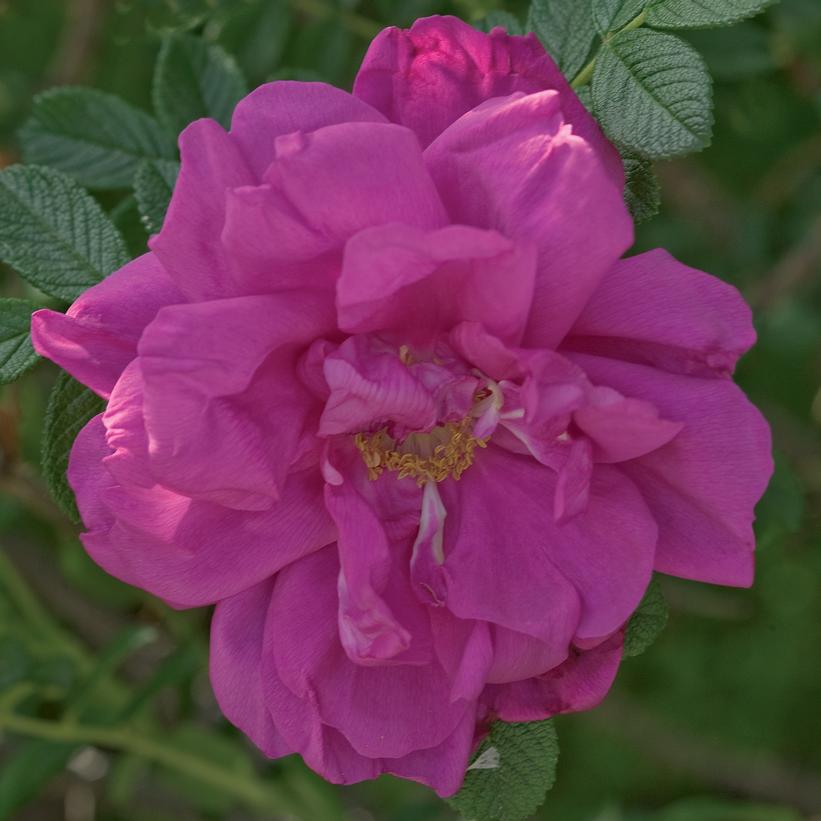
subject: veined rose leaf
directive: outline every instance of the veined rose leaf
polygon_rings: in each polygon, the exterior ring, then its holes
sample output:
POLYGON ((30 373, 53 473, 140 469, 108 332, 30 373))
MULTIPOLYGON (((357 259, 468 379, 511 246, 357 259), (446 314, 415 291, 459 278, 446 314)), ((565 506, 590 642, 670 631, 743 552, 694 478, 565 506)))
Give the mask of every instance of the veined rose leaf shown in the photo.
POLYGON ((594 110, 608 136, 619 145, 649 158, 666 158, 703 149, 710 142, 712 131, 712 93, 710 77, 703 59, 693 48, 675 36, 644 29, 639 29, 618 34, 604 44, 596 62, 592 87, 594 110))
POLYGON ((53 167, 70 175, 88 188, 107 189, 125 188, 131 185, 135 171, 142 160, 153 158, 174 158, 176 154, 173 136, 165 131, 152 117, 116 96, 92 89, 79 87, 64 87, 46 91, 35 99, 33 113, 19 134, 26 162, 53 167))
POLYGON ((152 92, 155 109, 160 120, 175 134, 183 130, 190 122, 203 117, 213 118, 228 128, 235 105, 247 92, 246 82, 240 69, 233 58, 220 47, 192 35, 179 33, 168 36, 164 39, 156 65, 152 92))
POLYGON ((568 79, 572 79, 584 64, 590 52, 595 34, 590 0, 533 0, 528 17, 527 29, 535 33, 568 79))
POLYGON ((658 637, 664 629, 668 621, 669 609, 666 600, 656 579, 652 579, 638 607, 631 618, 626 628, 623 654, 625 658, 641 655, 658 637))
POLYGON ((730 25, 758 14, 775 1, 773 0, 708 0, 650 0, 647 10, 647 23, 652 26, 663 28, 705 28, 730 25))
POLYGON ((521 821, 529 817, 543 802, 547 792, 554 784, 559 751, 558 737, 551 720, 520 723, 495 722, 468 769, 462 789, 448 802, 469 821, 521 821))
POLYGON ((602 36, 622 28, 641 13, 647 4, 648 0, 593 0, 593 18, 596 28, 602 36))
POLYGON ((161 229, 179 171, 179 162, 165 160, 144 161, 136 173, 134 183, 134 191, 142 221, 148 233, 157 233, 161 229))
POLYGON ((67 481, 68 460, 73 443, 81 429, 104 408, 104 401, 65 372, 61 372, 50 395, 43 428, 41 448, 41 464, 42 472, 51 493, 60 507, 73 522, 79 523, 80 519, 73 492, 67 481))
POLYGON ((31 314, 37 307, 26 299, 0 298, 0 384, 5 384, 18 378, 36 363, 38 357, 33 348, 30 337, 31 314))
POLYGON ((630 154, 623 154, 626 179, 625 190, 625 200, 635 222, 639 224, 650 219, 658 213, 660 204, 660 186, 650 161, 630 154))
POLYGON ((122 237, 94 199, 67 176, 51 169, 33 166, 14 166, 0 172, 0 258, 34 286, 54 297, 70 301, 128 261, 128 254, 122 237))

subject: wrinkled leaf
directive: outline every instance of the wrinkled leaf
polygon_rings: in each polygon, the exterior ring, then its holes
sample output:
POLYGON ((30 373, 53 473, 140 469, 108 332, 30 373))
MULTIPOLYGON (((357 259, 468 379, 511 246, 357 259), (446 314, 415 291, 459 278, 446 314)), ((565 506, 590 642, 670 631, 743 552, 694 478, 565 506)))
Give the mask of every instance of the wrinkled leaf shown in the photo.
POLYGON ((669 610, 666 600, 655 577, 650 583, 638 607, 629 621, 625 633, 623 656, 627 658, 638 656, 654 643, 666 626, 669 614, 669 610))
POLYGON ((134 184, 135 195, 143 224, 149 233, 157 233, 161 229, 179 171, 179 162, 161 160, 159 161, 146 161, 140 167, 135 177, 134 184))
POLYGON ((543 803, 547 792, 554 784, 559 751, 558 739, 552 722, 548 720, 528 723, 494 723, 487 738, 481 744, 466 775, 462 788, 449 802, 468 821, 520 821, 527 818, 543 803))
POLYGON ((202 117, 212 117, 228 129, 235 104, 247 93, 247 86, 241 71, 232 57, 220 47, 188 34, 173 34, 164 39, 156 65, 152 95, 157 114, 163 124, 176 135, 191 122, 202 117))
POLYGON ((104 401, 66 373, 61 372, 50 396, 43 428, 41 459, 42 472, 52 495, 60 507, 74 523, 80 523, 80 518, 73 492, 68 483, 66 475, 70 451, 77 435, 88 421, 104 409, 104 401))
POLYGON ((30 335, 31 315, 37 307, 25 299, 0 298, 0 384, 5 384, 18 378, 36 363, 38 357, 32 346, 30 335))
POLYGON ((675 36, 643 29, 618 34, 603 46, 595 67, 592 90, 595 112, 608 136, 619 145, 649 158, 665 158, 702 149, 710 142, 712 131, 712 94, 710 77, 703 60, 693 48, 675 36))
POLYGON ((636 224, 640 224, 650 219, 658 213, 660 205, 660 186, 650 161, 633 155, 625 154, 623 158, 626 178, 625 189, 625 200, 636 224))
POLYGON ((592 15, 590 0, 533 0, 529 14, 527 28, 535 33, 568 79, 572 79, 584 64, 590 52, 595 33, 592 15))
POLYGON ((649 25, 661 28, 704 28, 729 25, 758 14, 775 1, 773 0, 708 0, 650 0, 647 10, 647 21, 649 25))
POLYGON ((26 162, 49 166, 69 174, 84 186, 101 189, 125 188, 129 186, 139 163, 145 158, 174 158, 176 151, 173 137, 162 129, 153 118, 114 95, 84 87, 63 87, 49 90, 35 98, 32 115, 20 131, 20 138, 26 162))
POLYGON ((0 257, 33 285, 52 296, 70 301, 127 262, 128 256, 122 237, 93 198, 65 175, 46 168, 27 166, 14 166, 0 172, 0 257))
POLYGON ((603 35, 619 30, 639 15, 647 4, 648 0, 593 0, 593 18, 597 31, 603 35))

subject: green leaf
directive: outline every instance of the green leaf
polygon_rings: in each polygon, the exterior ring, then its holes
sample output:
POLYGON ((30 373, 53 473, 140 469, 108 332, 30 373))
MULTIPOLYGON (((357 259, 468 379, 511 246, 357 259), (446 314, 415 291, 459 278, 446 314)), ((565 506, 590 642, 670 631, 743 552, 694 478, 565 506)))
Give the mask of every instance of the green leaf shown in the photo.
POLYGON ((482 29, 489 32, 496 27, 500 27, 506 30, 509 35, 521 35, 525 34, 525 28, 517 17, 511 13, 506 11, 497 10, 488 13, 483 22, 482 29))
POLYGON ((179 163, 173 161, 159 160, 143 162, 137 172, 134 182, 134 190, 142 221, 148 233, 157 233, 161 229, 173 191, 179 171, 179 163))
POLYGON ((603 45, 595 66, 592 89, 595 112, 609 138, 623 147, 650 158, 665 158, 700 150, 710 142, 712 131, 712 93, 710 77, 703 60, 694 49, 677 37, 644 29, 638 29, 617 35, 603 45))
POLYGON ((173 34, 164 39, 156 65, 152 94, 157 115, 166 127, 176 134, 183 130, 190 122, 203 117, 212 117, 228 129, 234 108, 239 100, 247 93, 247 86, 241 71, 234 60, 219 46, 207 43, 200 38, 187 34, 173 34))
POLYGON ((638 607, 626 627, 623 654, 625 658, 638 656, 654 643, 666 626, 669 614, 668 606, 657 580, 653 577, 638 607))
POLYGON ((547 791, 553 786, 559 752, 558 738, 550 720, 526 723, 494 723, 487 738, 482 743, 468 770, 462 789, 448 802, 469 821, 520 821, 529 817, 544 801, 547 791))
POLYGON ((128 261, 128 256, 122 237, 93 198, 68 177, 51 169, 29 166, 14 166, 0 172, 0 258, 14 268, 21 276, 46 293, 69 302, 128 261))
POLYGON ((650 0, 647 10, 647 23, 652 26, 663 28, 706 28, 729 25, 758 14, 775 1, 773 0, 708 0, 650 0))
POLYGON ((62 371, 59 376, 50 396, 43 428, 41 459, 42 472, 55 501, 73 522, 79 523, 80 519, 73 493, 68 483, 66 475, 70 450, 78 434, 88 421, 104 409, 104 403, 102 399, 62 371))
POLYGON ((652 218, 658 213, 660 205, 660 186, 650 161, 630 154, 624 154, 623 159, 626 177, 625 192, 625 200, 636 224, 640 224, 652 218))
POLYGON ((172 159, 177 155, 173 136, 164 131, 152 117, 115 96, 92 89, 79 87, 66 87, 49 90, 35 98, 33 113, 19 134, 26 162, 50 166, 69 174, 87 187, 102 189, 126 188, 130 186, 139 163, 144 159, 165 158, 172 159))
POLYGON ((593 18, 597 31, 603 36, 611 32, 617 31, 629 23, 642 12, 647 4, 648 0, 593 0, 593 18))
POLYGON ((527 26, 528 30, 534 31, 567 78, 571 80, 584 64, 590 52, 595 33, 591 8, 591 0, 533 0, 529 14, 527 26))
POLYGON ((25 299, 0 298, 0 385, 16 380, 36 363, 37 355, 32 346, 30 335, 31 315, 37 307, 25 299))

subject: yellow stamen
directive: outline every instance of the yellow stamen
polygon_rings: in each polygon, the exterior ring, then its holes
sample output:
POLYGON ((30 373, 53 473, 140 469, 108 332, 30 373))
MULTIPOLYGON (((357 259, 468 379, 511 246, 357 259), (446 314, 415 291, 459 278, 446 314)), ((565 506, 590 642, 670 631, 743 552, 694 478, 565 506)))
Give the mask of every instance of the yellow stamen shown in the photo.
POLYGON ((421 487, 428 481, 440 482, 448 478, 458 479, 473 462, 476 448, 486 448, 487 440, 472 436, 472 427, 475 420, 471 414, 457 422, 450 422, 434 428, 429 433, 413 433, 400 444, 386 433, 385 429, 372 433, 357 433, 354 440, 368 469, 370 479, 375 480, 386 470, 397 473, 399 478, 414 478, 421 487))

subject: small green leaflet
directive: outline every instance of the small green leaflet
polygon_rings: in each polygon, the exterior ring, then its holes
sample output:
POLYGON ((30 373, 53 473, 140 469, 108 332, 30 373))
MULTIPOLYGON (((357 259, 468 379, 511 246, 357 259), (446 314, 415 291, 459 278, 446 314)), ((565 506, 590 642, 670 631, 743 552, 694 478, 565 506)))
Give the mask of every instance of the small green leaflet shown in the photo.
POLYGON ((158 233, 161 229, 179 171, 179 163, 165 160, 145 161, 140 167, 135 177, 134 184, 134 191, 142 221, 147 231, 151 234, 158 233))
POLYGON ((51 493, 58 505, 74 523, 79 523, 80 519, 73 492, 68 484, 67 471, 70 451, 78 434, 90 419, 103 411, 105 404, 102 399, 64 372, 60 372, 50 396, 44 423, 41 447, 41 464, 42 472, 51 493))
POLYGON ((19 133, 25 161, 52 167, 67 173, 89 188, 106 189, 126 188, 130 186, 137 167, 142 160, 156 158, 172 159, 177 155, 173 135, 164 131, 152 117, 115 96, 92 89, 79 87, 64 87, 46 91, 35 99, 33 113, 19 133))
POLYGON ((190 122, 203 117, 211 117, 228 128, 235 105, 247 92, 246 82, 234 59, 218 46, 188 34, 173 34, 164 39, 156 65, 152 93, 155 110, 162 123, 174 134, 179 134, 190 122))
POLYGON ((658 637, 666 626, 669 614, 668 606, 657 580, 653 577, 638 607, 626 627, 623 654, 625 658, 637 656, 643 653, 658 637))
POLYGON ((566 77, 571 80, 583 66, 590 52, 595 34, 591 9, 591 0, 534 0, 530 9, 527 27, 529 31, 534 31, 566 77))
POLYGON ((641 13, 649 0, 593 0, 593 19, 597 30, 602 36, 621 29, 641 13))
POLYGON ((636 224, 640 224, 650 219, 658 213, 661 199, 660 185, 650 161, 630 154, 624 154, 622 158, 624 163, 626 180, 625 189, 625 200, 636 224))
POLYGON ((0 172, 0 259, 16 269, 19 274, 33 285, 51 296, 70 301, 128 261, 128 255, 122 237, 93 198, 68 177, 54 170, 33 166, 14 166, 0 172))
POLYGON ((647 10, 647 24, 660 28, 705 28, 730 25, 758 14, 775 1, 773 0, 708 0, 650 0, 647 10))
POLYGON ((38 357, 32 346, 30 337, 31 315, 37 307, 26 299, 0 298, 0 384, 5 384, 18 378, 36 363, 38 357))
POLYGON ((528 723, 494 723, 488 736, 480 746, 468 770, 462 789, 448 801, 467 821, 524 821, 544 802, 547 791, 554 785, 559 751, 558 739, 552 722, 548 720, 528 723))
POLYGON ((609 138, 621 147, 650 158, 662 159, 703 149, 709 143, 712 133, 712 95, 711 80, 703 59, 693 48, 675 36, 645 29, 639 29, 618 34, 604 44, 596 62, 592 85, 594 111, 609 138))

